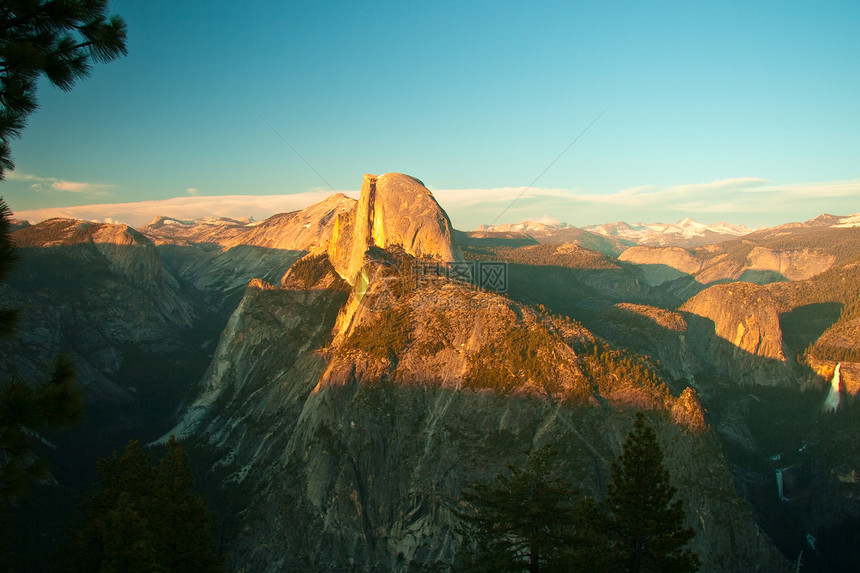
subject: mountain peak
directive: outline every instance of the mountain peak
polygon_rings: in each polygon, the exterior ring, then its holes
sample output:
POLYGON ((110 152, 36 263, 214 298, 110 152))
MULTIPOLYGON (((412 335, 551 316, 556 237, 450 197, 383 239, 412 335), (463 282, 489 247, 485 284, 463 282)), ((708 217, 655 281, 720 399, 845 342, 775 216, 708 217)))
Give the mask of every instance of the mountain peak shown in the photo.
POLYGON ((329 246, 329 255, 333 265, 341 276, 351 284, 363 264, 366 251, 372 247, 386 248, 392 246, 402 247, 407 254, 450 262, 461 257, 452 241, 453 231, 449 217, 421 181, 408 175, 397 173, 389 173, 379 176, 368 174, 364 175, 360 197, 353 209, 338 214, 329 246))
POLYGON ((742 225, 733 225, 725 223, 706 224, 687 217, 675 223, 655 223, 647 224, 641 223, 629 224, 623 221, 601 225, 587 226, 585 230, 602 235, 631 241, 640 245, 653 246, 677 246, 690 247, 710 243, 716 243, 728 240, 750 233, 750 229, 742 225))
POLYGON ((844 217, 825 213, 823 213, 805 223, 808 225, 811 226, 833 226, 839 223, 844 217))
POLYGON ((17 245, 21 247, 42 247, 68 245, 83 243, 127 245, 150 244, 150 240, 134 229, 124 224, 102 223, 96 223, 74 219, 57 218, 47 220, 35 225, 31 225, 18 229, 13 236, 17 245))

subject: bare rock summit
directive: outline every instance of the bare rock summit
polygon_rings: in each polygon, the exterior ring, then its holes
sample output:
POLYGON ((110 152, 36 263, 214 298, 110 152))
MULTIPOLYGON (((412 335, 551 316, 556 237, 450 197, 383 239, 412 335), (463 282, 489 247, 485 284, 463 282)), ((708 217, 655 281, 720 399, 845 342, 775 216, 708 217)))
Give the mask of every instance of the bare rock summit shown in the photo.
POLYGON ((784 350, 777 303, 766 287, 744 282, 717 284, 701 292, 682 305, 679 310, 687 313, 688 330, 697 353, 719 372, 723 373, 736 382, 766 385, 782 385, 786 380, 787 359, 784 350))
POLYGON ((407 253, 418 258, 428 258, 446 262, 461 259, 461 254, 453 242, 453 229, 449 218, 428 189, 417 179, 400 173, 391 173, 380 176, 365 174, 358 203, 350 211, 339 213, 336 219, 328 251, 331 262, 339 275, 352 284, 364 263, 364 256, 368 249, 375 246, 383 249, 394 246, 400 247, 407 253))

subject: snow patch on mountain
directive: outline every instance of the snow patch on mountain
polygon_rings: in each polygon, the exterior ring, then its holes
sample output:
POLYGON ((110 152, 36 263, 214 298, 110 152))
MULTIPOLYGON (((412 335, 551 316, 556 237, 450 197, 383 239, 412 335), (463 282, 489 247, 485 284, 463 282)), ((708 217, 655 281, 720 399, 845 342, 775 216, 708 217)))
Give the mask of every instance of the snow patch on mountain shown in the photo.
POLYGON ((546 217, 536 220, 529 220, 517 223, 508 223, 496 225, 482 225, 477 228, 477 231, 486 232, 514 232, 531 234, 535 232, 544 233, 566 228, 569 228, 568 224, 546 217))
POLYGON ((687 217, 675 223, 639 223, 631 224, 624 222, 619 222, 583 227, 588 231, 610 237, 628 240, 642 245, 659 246, 693 246, 701 244, 721 242, 745 235, 758 229, 750 229, 743 225, 735 225, 724 222, 720 222, 712 224, 704 224, 687 217))
POLYGON ((840 218, 837 223, 833 226, 837 228, 842 228, 855 227, 860 226, 860 213, 849 216, 840 218))

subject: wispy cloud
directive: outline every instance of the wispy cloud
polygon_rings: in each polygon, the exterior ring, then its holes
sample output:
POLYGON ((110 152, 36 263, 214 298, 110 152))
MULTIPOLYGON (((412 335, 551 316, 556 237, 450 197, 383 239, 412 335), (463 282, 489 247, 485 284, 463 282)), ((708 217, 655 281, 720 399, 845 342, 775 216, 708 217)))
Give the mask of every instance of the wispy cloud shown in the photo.
POLYGON ((135 227, 144 225, 157 216, 168 216, 180 219, 193 219, 209 216, 227 217, 237 219, 248 217, 260 220, 276 214, 298 210, 329 197, 331 192, 316 191, 287 195, 239 195, 217 196, 186 196, 167 199, 126 203, 98 204, 58 208, 50 208, 15 211, 14 218, 27 220, 33 223, 56 217, 79 219, 95 221, 122 222, 135 227))
POLYGON ((201 192, 198 188, 187 188, 186 191, 187 194, 193 196, 198 196, 202 193, 201 192))
POLYGON ((84 194, 89 195, 106 195, 114 187, 111 185, 98 184, 82 182, 75 182, 58 180, 51 183, 51 188, 58 191, 84 194))
POLYGON ((36 191, 55 191, 79 194, 91 196, 100 196, 107 195, 115 187, 112 185, 83 182, 76 182, 50 177, 44 177, 12 171, 7 174, 7 179, 14 181, 21 181, 30 182, 30 188, 36 191))
MULTIPOLYGON (((632 222, 672 222, 688 215, 698 216, 711 222, 721 219, 755 226, 805 220, 824 212, 848 214, 860 211, 860 180, 779 184, 755 177, 743 177, 665 187, 650 185, 633 187, 609 193, 592 193, 576 190, 532 188, 527 190, 503 217, 503 222, 511 223, 534 218, 540 213, 552 213, 554 218, 576 225, 585 225, 621 220, 632 222)), ((455 225, 465 229, 488 223, 522 193, 522 188, 492 188, 483 189, 434 190, 435 197, 448 211, 455 225)))
MULTIPOLYGON (((723 220, 752 227, 807 220, 824 212, 846 215, 860 211, 860 180, 776 184, 753 176, 665 187, 651 185, 634 187, 604 194, 565 189, 530 188, 524 194, 522 188, 509 187, 458 189, 433 189, 434 196, 449 215, 455 227, 468 230, 493 221, 515 198, 520 197, 498 223, 513 223, 529 219, 534 220, 550 219, 580 226, 623 220, 632 223, 674 222, 688 215, 709 223, 723 220)), ((331 191, 321 189, 290 195, 249 195, 211 196, 195 195, 197 188, 188 188, 185 196, 166 200, 129 203, 91 205, 58 209, 41 209, 17 212, 16 217, 36 222, 52 217, 66 217, 101 221, 109 218, 136 226, 144 225, 155 216, 164 215, 187 219, 209 216, 265 218, 278 213, 300 209, 330 196, 331 191)))
POLYGON ((670 187, 640 186, 605 194, 571 193, 568 197, 576 202, 623 206, 627 208, 660 208, 676 210, 698 210, 697 206, 711 206, 716 198, 754 191, 768 184, 766 180, 758 178, 734 178, 702 183, 679 185, 670 187))

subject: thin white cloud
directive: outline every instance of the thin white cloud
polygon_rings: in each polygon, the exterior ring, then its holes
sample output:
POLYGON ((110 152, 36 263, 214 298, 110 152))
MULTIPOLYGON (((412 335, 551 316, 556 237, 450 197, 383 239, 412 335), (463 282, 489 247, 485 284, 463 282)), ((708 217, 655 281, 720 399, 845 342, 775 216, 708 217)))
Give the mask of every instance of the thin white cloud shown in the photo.
POLYGON ((56 217, 100 221, 120 222, 136 227, 144 225, 157 216, 168 216, 180 219, 194 219, 208 216, 227 217, 237 219, 248 217, 260 220, 276 214, 298 210, 331 196, 331 192, 318 191, 288 195, 239 195, 217 196, 187 196, 161 200, 154 200, 129 203, 99 204, 58 208, 50 208, 16 211, 13 217, 33 223, 56 217))
POLYGON ((186 191, 187 194, 193 196, 198 196, 202 193, 199 189, 195 188, 187 188, 186 191))
POLYGON ((8 171, 5 173, 6 179, 13 181, 28 181, 36 180, 41 179, 33 175, 15 171, 8 171))
MULTIPOLYGON (((842 215, 860 212, 860 180, 777 184, 759 178, 745 177, 667 187, 641 186, 606 194, 588 193, 577 190, 505 187, 481 189, 433 189, 433 195, 449 215, 455 228, 469 230, 498 219, 497 223, 515 223, 551 213, 554 220, 580 226, 624 220, 630 222, 673 222, 687 216, 700 217, 705 222, 727 221, 752 227, 807 220, 825 212, 842 215)), ((16 213, 17 218, 36 222, 53 217, 65 217, 100 221, 110 218, 135 226, 144 225, 157 215, 188 219, 210 216, 263 219, 278 213, 300 209, 331 196, 331 191, 321 189, 290 195, 195 196, 191 194, 167 200, 22 211, 16 213)))
POLYGON ((97 195, 106 195, 114 186, 108 185, 80 182, 75 182, 60 180, 51 183, 51 188, 58 191, 83 194, 92 196, 97 195))
POLYGON ((767 181, 759 178, 733 178, 703 183, 679 185, 665 188, 654 186, 642 186, 626 189, 610 194, 572 194, 575 200, 592 203, 602 203, 635 207, 648 207, 656 205, 667 206, 681 202, 694 203, 698 199, 705 198, 709 204, 715 195, 722 195, 753 190, 767 184, 767 181))
POLYGON ((830 197, 834 198, 845 197, 852 197, 860 201, 860 180, 850 180, 846 181, 814 182, 779 185, 768 186, 760 190, 749 190, 750 192, 777 193, 784 196, 807 197, 830 197))
POLYGON ((860 180, 776 184, 755 176, 665 187, 650 185, 634 187, 603 194, 561 189, 513 188, 435 190, 434 195, 447 210, 457 228, 470 229, 492 221, 504 211, 498 223, 513 223, 534 218, 537 213, 553 213, 553 218, 576 225, 597 224, 621 220, 632 222, 671 222, 687 216, 699 216, 713 222, 719 219, 755 226, 807 220, 825 212, 845 215, 860 211, 860 180))
POLYGON ((483 188, 451 189, 447 190, 433 189, 432 193, 438 202, 447 208, 465 208, 489 204, 517 202, 532 199, 550 197, 566 197, 570 195, 570 191, 562 189, 530 188, 498 187, 500 188, 483 188))
POLYGON ((544 216, 532 220, 538 223, 548 225, 557 225, 563 222, 546 214, 542 215, 544 216))
POLYGON ((7 179, 14 181, 26 181, 31 182, 30 188, 36 191, 55 191, 79 194, 91 196, 100 196, 107 195, 114 186, 110 185, 85 182, 76 182, 50 177, 44 177, 12 171, 7 174, 7 179))

